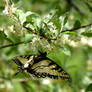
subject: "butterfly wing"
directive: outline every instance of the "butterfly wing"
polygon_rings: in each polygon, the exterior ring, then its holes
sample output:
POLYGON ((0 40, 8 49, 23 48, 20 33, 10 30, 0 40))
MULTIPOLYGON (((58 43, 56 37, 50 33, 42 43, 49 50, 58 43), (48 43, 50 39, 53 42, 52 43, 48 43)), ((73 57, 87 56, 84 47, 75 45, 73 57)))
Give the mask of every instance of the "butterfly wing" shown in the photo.
POLYGON ((21 61, 20 63, 20 61, 16 56, 13 60, 18 66, 22 66, 23 65, 21 61))
POLYGON ((61 68, 60 66, 50 59, 46 57, 42 57, 41 56, 34 58, 34 62, 32 66, 31 67, 31 72, 29 67, 29 71, 31 74, 33 70, 33 74, 37 77, 42 78, 49 77, 47 78, 58 79, 67 80, 71 80, 70 75, 61 68))
POLYGON ((20 66, 24 65, 24 69, 28 69, 27 70, 28 73, 33 75, 38 78, 46 78, 47 77, 48 78, 55 79, 70 80, 71 80, 71 79, 70 75, 66 72, 57 64, 53 61, 47 57, 45 57, 47 56, 42 54, 40 55, 29 55, 16 57, 14 60, 16 64, 20 66))

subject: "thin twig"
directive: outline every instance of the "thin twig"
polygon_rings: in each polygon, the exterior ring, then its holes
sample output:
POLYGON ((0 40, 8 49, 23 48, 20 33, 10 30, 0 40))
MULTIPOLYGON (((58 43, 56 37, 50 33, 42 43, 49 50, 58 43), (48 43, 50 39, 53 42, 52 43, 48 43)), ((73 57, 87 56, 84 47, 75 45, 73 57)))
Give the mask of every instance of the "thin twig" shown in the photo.
POLYGON ((85 3, 91 12, 92 12, 92 6, 87 2, 85 2, 85 3))
MULTIPOLYGON (((22 44, 24 44, 24 42, 16 42, 18 43, 8 44, 9 45, 0 46, 0 50, 1 49, 14 46, 22 44)), ((33 40, 29 41, 30 42, 33 40)))
POLYGON ((70 3, 70 7, 71 5, 74 9, 75 7, 75 11, 76 10, 82 15, 86 16, 86 14, 81 10, 80 9, 77 5, 72 2, 72 0, 66 0, 69 5, 70 3))
POLYGON ((70 32, 80 29, 88 27, 92 25, 92 22, 91 24, 85 25, 75 28, 65 30, 60 33, 68 31, 70 32))
MULTIPOLYGON (((48 40, 48 39, 51 40, 56 40, 56 38, 51 39, 47 37, 44 35, 39 35, 40 37, 40 39, 44 38, 48 40)), ((38 35, 34 30, 31 30, 31 29, 24 26, 23 27, 31 32, 32 32, 32 34, 38 35)))
POLYGON ((8 13, 9 14, 11 15, 10 8, 8 2, 8 0, 4 0, 8 13))

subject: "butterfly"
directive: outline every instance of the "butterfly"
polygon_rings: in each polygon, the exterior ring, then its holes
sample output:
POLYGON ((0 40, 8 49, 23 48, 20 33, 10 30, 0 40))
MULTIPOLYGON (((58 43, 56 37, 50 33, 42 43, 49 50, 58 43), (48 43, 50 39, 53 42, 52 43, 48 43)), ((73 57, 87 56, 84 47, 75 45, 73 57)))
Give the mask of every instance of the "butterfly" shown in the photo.
POLYGON ((69 74, 62 69, 64 68, 62 68, 52 60, 51 59, 47 57, 47 53, 45 51, 44 53, 40 53, 40 55, 27 55, 15 57, 13 60, 18 66, 19 71, 24 72, 22 71, 27 71, 27 72, 35 77, 40 78, 45 78, 56 79, 67 80, 71 81, 71 78, 69 74))

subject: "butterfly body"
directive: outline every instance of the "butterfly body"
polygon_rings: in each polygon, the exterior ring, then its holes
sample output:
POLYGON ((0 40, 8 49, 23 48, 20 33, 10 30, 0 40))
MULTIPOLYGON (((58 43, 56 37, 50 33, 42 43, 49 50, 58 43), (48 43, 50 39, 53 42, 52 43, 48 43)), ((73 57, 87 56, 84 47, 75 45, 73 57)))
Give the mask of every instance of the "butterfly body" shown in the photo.
POLYGON ((27 72, 35 77, 40 78, 48 78, 46 77, 53 79, 58 79, 67 80, 71 80, 71 79, 68 73, 63 70, 60 66, 53 61, 47 57, 46 58, 46 53, 42 53, 39 55, 28 55, 17 57, 16 57, 13 59, 18 66, 20 71, 27 71, 27 72), (22 62, 24 58, 25 63, 21 62, 21 60, 22 62))

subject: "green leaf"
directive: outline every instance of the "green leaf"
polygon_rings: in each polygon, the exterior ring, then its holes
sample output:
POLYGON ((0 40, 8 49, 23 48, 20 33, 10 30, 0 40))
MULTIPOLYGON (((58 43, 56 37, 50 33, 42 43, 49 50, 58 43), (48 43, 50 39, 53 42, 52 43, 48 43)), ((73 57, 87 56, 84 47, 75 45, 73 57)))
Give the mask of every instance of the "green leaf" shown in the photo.
POLYGON ((16 10, 15 15, 17 16, 21 23, 22 24, 25 22, 26 18, 25 13, 21 10, 17 9, 19 10, 16 10))
POLYGON ((9 33, 7 36, 8 39, 12 42, 19 42, 21 39, 21 37, 13 33, 9 33))
POLYGON ((26 22, 31 23, 32 23, 32 17, 30 15, 26 17, 26 22))
POLYGON ((0 44, 3 44, 4 40, 8 40, 7 37, 7 35, 3 32, 5 31, 0 31, 0 44))
POLYGON ((27 22, 23 24, 26 26, 26 27, 36 31, 39 31, 41 28, 42 27, 42 23, 41 19, 38 14, 34 13, 31 14, 27 16, 26 17, 26 21, 24 22, 27 22))
POLYGON ((89 37, 92 37, 92 33, 83 32, 83 33, 80 34, 85 36, 89 37))
POLYGON ((50 21, 53 22, 53 23, 57 28, 59 31, 61 28, 61 23, 59 17, 56 15, 52 17, 50 21))
POLYGON ((36 19, 35 22, 35 23, 40 30, 42 26, 41 18, 40 17, 36 19))
POLYGON ((24 43, 27 43, 32 40, 34 36, 31 34, 26 34, 24 40, 25 40, 24 43))
POLYGON ((81 24, 79 20, 76 20, 74 24, 74 28, 77 28, 81 26, 81 24))
POLYGON ((70 46, 66 45, 63 47, 59 47, 61 48, 63 53, 68 56, 71 56, 71 52, 69 47, 70 46))
POLYGON ((0 31, 0 38, 5 39, 7 37, 5 33, 3 32, 5 31, 0 31))
POLYGON ((92 83, 87 86, 89 87, 87 87, 85 92, 92 92, 92 83))
POLYGON ((13 92, 17 92, 20 91, 21 92, 25 92, 25 91, 22 86, 20 82, 13 82, 13 88, 14 86, 13 91, 13 92), (15 91, 15 90, 16 90, 17 91, 15 91))
POLYGON ((69 15, 69 13, 66 13, 65 16, 64 21, 64 25, 67 23, 69 15))
POLYGON ((34 30, 35 30, 34 24, 33 26, 32 24, 28 22, 24 22, 23 25, 23 27, 27 28, 29 31, 34 30))
POLYGON ((67 34, 71 34, 75 36, 79 35, 75 32, 71 32, 67 31, 63 33, 67 34))

